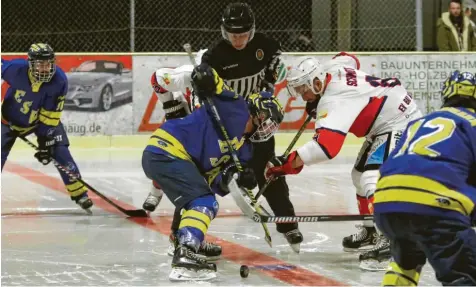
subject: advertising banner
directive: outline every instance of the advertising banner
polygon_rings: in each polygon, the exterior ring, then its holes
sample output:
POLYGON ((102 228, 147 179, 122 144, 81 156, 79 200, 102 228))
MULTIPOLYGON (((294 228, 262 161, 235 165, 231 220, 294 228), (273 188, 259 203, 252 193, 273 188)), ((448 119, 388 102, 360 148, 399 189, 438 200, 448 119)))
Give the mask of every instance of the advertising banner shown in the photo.
MULTIPOLYGON (((97 55, 59 56, 57 58, 57 65, 66 73, 68 80, 68 91, 65 98, 64 109, 61 120, 66 130, 69 135, 106 135, 129 134, 133 133, 132 120, 133 116, 132 105, 132 56, 97 55)), ((26 55, 10 56, 2 55, 2 59, 7 60, 15 58, 26 58, 26 55)), ((2 100, 8 87, 8 83, 2 81, 2 100)))
MULTIPOLYGON (((69 83, 62 120, 69 135, 120 135, 150 133, 159 127, 165 120, 162 106, 154 93, 150 84, 150 78, 155 70, 162 67, 173 68, 190 63, 187 55, 157 55, 149 56, 139 55, 135 56, 121 55, 57 55, 57 63, 66 73, 69 83)), ((408 54, 404 55, 392 54, 378 54, 374 55, 358 55, 361 65, 360 69, 375 77, 386 78, 397 77, 415 100, 424 114, 440 108, 441 104, 440 95, 441 85, 451 72, 456 70, 476 72, 476 54, 408 54)), ((290 98, 286 88, 286 81, 275 86, 275 94, 285 108, 285 118, 279 130, 298 130, 306 117, 305 104, 300 98, 290 98)), ((303 56, 283 55, 283 59, 289 68, 299 62, 303 56)), ((331 59, 333 55, 311 55, 323 63, 331 59)), ((24 53, 23 56, 2 55, 2 59, 25 58, 24 53)), ((9 84, 2 82, 2 99, 9 84)), ((307 129, 312 129, 315 123, 311 122, 307 129)))

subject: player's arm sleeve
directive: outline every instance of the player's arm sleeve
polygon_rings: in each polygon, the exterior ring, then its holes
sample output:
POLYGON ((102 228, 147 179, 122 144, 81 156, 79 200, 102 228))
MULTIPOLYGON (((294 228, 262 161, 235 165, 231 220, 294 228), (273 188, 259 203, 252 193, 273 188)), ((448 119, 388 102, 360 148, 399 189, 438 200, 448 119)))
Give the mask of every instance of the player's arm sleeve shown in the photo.
POLYGON ((61 92, 55 96, 47 96, 43 105, 39 111, 39 124, 36 132, 38 136, 46 136, 50 134, 51 129, 55 129, 59 124, 63 109, 65 97, 67 93, 68 88, 68 84, 65 78, 61 92))
MULTIPOLYGON (((277 41, 273 39, 269 38, 267 40, 269 47, 268 53, 270 53, 271 57, 268 62, 265 71, 264 79, 269 83, 273 85, 285 78, 286 67, 281 57, 282 55, 282 51, 281 44, 277 41)), ((264 84, 263 88, 269 91, 275 88, 271 86, 264 84)))
POLYGON ((13 69, 9 69, 12 65, 12 61, 1 59, 1 75, 2 79, 8 83, 12 82, 11 81, 12 76, 10 72, 13 69))
POLYGON ((360 62, 358 58, 354 55, 346 52, 340 52, 340 53, 334 56, 331 61, 333 66, 337 65, 340 66, 349 66, 354 68, 355 69, 359 70, 360 68, 360 62))
POLYGON ((317 115, 317 119, 315 127, 315 133, 311 141, 296 150, 305 165, 310 165, 329 160, 337 156, 341 149, 345 140, 345 138, 354 121, 357 117, 361 109, 354 103, 351 104, 342 102, 335 102, 318 108, 317 115))

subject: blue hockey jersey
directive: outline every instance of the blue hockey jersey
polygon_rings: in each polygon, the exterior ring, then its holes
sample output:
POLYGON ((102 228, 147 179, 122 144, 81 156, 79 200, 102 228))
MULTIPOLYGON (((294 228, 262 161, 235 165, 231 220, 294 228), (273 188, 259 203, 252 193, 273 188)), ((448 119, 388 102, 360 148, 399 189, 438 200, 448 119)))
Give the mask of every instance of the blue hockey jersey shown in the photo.
POLYGON ((12 129, 16 130, 24 134, 34 131, 37 135, 42 136, 51 135, 56 127, 58 126, 63 108, 65 96, 68 89, 68 85, 67 78, 64 72, 57 65, 55 74, 50 82, 44 83, 36 82, 30 74, 28 61, 23 59, 15 59, 10 61, 1 59, 2 66, 1 71, 3 80, 7 82, 10 86, 5 95, 2 105, 2 123, 10 125, 12 129))
POLYGON ((417 214, 447 217, 458 219, 466 223, 471 219, 475 220, 476 186, 470 185, 471 170, 476 166, 476 113, 468 109, 460 108, 444 108, 415 121, 410 122, 398 145, 380 169, 380 177, 374 199, 374 213, 399 212, 405 212, 417 214))
MULTIPOLYGON (((214 121, 210 107, 206 104, 184 118, 168 120, 158 129, 152 135, 145 150, 155 153, 168 155, 177 158, 194 162, 211 187, 213 192, 224 195, 218 187, 221 177, 221 171, 233 161, 226 142, 219 128, 214 121)), ((228 134, 242 164, 246 163, 251 158, 252 152, 251 144, 245 140, 244 133, 246 124, 250 116, 245 99, 240 96, 236 97, 233 91, 223 90, 222 94, 212 98, 219 113, 223 124, 228 134)))

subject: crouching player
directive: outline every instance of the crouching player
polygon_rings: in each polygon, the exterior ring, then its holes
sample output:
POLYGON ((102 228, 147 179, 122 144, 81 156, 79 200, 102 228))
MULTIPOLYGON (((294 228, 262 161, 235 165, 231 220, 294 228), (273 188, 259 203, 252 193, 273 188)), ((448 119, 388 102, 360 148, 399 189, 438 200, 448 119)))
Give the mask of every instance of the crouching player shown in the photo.
POLYGON ((476 201, 476 80, 474 74, 455 71, 446 81, 442 90, 443 108, 420 119, 410 122, 399 143, 388 159, 380 169, 381 176, 377 184, 374 205, 374 214, 377 226, 390 240, 393 259, 384 276, 382 284, 386 286, 395 286, 400 285, 417 286, 421 270, 427 259, 436 273, 436 278, 444 285, 463 286, 476 285, 476 234, 470 223, 476 219, 475 205, 476 201))
POLYGON ((276 132, 282 119, 282 107, 272 98, 264 99, 259 95, 254 95, 247 102, 228 88, 218 76, 215 71, 204 63, 193 70, 192 77, 194 93, 203 100, 207 96, 213 96, 212 99, 219 113, 227 116, 220 119, 240 160, 244 165, 243 171, 239 172, 233 162, 230 152, 219 127, 215 121, 210 107, 206 104, 184 118, 168 120, 157 130, 153 133, 143 154, 142 163, 146 176, 160 185, 171 202, 178 208, 184 209, 177 234, 178 240, 172 263, 172 270, 169 277, 172 280, 208 280, 216 277, 216 267, 197 255, 198 250, 204 238, 211 221, 216 217, 218 210, 218 203, 215 198, 215 193, 223 196, 229 193, 228 186, 234 174, 238 173, 237 183, 240 187, 251 189, 257 185, 252 169, 245 166, 252 154, 250 140, 269 138, 276 132))
MULTIPOLYGON (((68 84, 66 75, 56 64, 55 52, 47 43, 32 44, 28 51, 28 60, 18 59, 8 61, 2 59, 2 79, 10 85, 6 93, 2 106, 1 131, 1 165, 2 171, 10 152, 18 136, 26 136, 33 133, 37 136, 39 151, 34 154, 37 160, 46 166, 51 161, 51 157, 55 158, 60 164, 79 176, 79 170, 69 150, 69 141, 65 130, 60 120, 66 94, 68 90, 68 84)), ((88 197, 86 187, 81 183, 72 179, 64 172, 58 169, 71 199, 84 209, 89 210, 94 203, 88 197)))

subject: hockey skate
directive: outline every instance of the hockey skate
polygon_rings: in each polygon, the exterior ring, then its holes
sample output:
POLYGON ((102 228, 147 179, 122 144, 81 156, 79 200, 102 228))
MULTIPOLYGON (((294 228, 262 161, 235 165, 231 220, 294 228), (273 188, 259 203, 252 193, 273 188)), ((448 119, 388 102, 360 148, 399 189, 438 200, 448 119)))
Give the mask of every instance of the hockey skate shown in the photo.
POLYGON ((155 211, 156 208, 160 202, 163 196, 163 193, 159 195, 155 194, 157 193, 151 191, 143 204, 143 209, 147 211, 151 212, 155 211))
POLYGON ((349 236, 343 238, 342 244, 344 248, 344 251, 349 252, 356 252, 369 250, 374 245, 376 245, 379 236, 376 231, 375 227, 367 227, 360 225, 355 226, 360 230, 358 232, 349 236))
POLYGON ((172 270, 168 278, 172 281, 187 281, 191 280, 196 281, 203 281, 212 279, 216 278, 216 265, 213 263, 209 263, 205 260, 198 257, 196 253, 191 249, 186 246, 179 245, 175 250, 174 255, 172 262, 172 270))
MULTIPOLYGON (((220 259, 222 252, 222 248, 218 245, 213 243, 207 242, 205 239, 201 244, 198 251, 196 255, 200 258, 209 261, 215 261, 220 259)), ((170 244, 168 250, 168 254, 169 256, 173 256, 176 248, 179 245, 178 240, 174 233, 172 232, 169 237, 169 240, 170 244)))
POLYGON ((364 270, 371 271, 383 271, 387 269, 389 262, 391 258, 390 247, 390 243, 388 239, 383 235, 379 235, 377 242, 375 246, 369 250, 359 255, 359 259, 360 263, 359 267, 364 270))
POLYGON ((295 229, 285 233, 284 236, 287 240, 290 246, 295 253, 300 253, 300 246, 303 241, 303 236, 301 232, 297 229, 295 229))
POLYGON ((77 204, 89 214, 92 214, 92 212, 90 209, 93 205, 93 204, 92 200, 88 197, 87 193, 85 193, 81 195, 76 197, 71 197, 76 203, 77 204))

